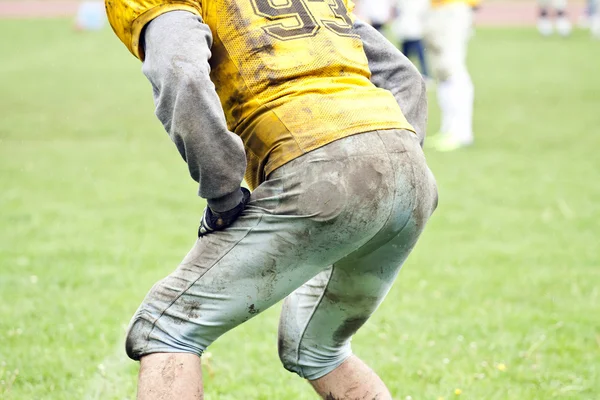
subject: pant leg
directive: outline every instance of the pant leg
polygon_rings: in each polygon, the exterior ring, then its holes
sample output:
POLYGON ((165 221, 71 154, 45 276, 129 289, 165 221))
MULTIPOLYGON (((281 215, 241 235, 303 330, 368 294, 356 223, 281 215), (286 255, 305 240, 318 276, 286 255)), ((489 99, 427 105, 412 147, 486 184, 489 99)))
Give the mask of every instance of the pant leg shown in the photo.
POLYGON ((419 59, 420 71, 423 76, 428 76, 428 71, 425 57, 423 41, 420 39, 415 39, 413 40, 406 40, 402 42, 402 53, 408 57, 415 56, 419 59))
POLYGON ((384 225, 392 211, 395 190, 394 171, 385 147, 376 131, 344 138, 309 153, 281 167, 253 192, 250 203, 239 219, 230 228, 201 237, 176 270, 153 287, 132 319, 126 342, 127 354, 135 360, 147 354, 161 352, 180 352, 200 354, 219 336, 263 311, 287 295, 333 263, 369 241, 384 225))
POLYGON ((453 3, 438 8, 432 11, 428 25, 427 43, 435 75, 439 82, 438 87, 438 100, 441 111, 441 124, 440 133, 450 133, 466 142, 471 141, 473 136, 472 121, 474 97, 474 88, 467 67, 467 52, 472 26, 472 11, 468 5, 463 3, 453 3))
POLYGON ((425 55, 425 50, 423 42, 423 40, 418 40, 416 44, 416 48, 417 54, 421 68, 421 72, 424 77, 429 77, 429 72, 425 55))
POLYGON ((411 45, 410 47, 411 42, 408 40, 404 40, 402 43, 401 47, 401 51, 406 57, 410 57, 411 49, 411 45))
POLYGON ((433 177, 425 164, 425 160, 416 138, 406 135, 400 138, 383 137, 390 149, 398 150, 389 154, 396 172, 396 186, 395 205, 389 220, 373 239, 354 252, 335 262, 333 266, 319 274, 286 298, 281 315, 279 333, 279 354, 285 368, 311 380, 317 379, 332 371, 351 355, 350 340, 353 335, 368 319, 384 299, 404 262, 413 248, 427 221, 437 204, 437 191, 433 177))
POLYGON ((433 66, 436 78, 442 81, 448 79, 451 75, 467 72, 466 61, 468 45, 471 34, 473 17, 472 11, 468 5, 463 3, 452 3, 431 11, 430 17, 428 21, 426 39, 427 48, 433 53, 434 59, 433 66))

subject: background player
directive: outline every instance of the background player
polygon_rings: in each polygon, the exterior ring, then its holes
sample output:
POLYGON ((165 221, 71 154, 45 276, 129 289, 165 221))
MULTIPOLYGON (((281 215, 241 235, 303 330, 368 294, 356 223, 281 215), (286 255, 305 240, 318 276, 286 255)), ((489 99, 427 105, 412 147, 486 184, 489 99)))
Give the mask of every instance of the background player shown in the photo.
POLYGON ((437 88, 438 100, 441 111, 441 126, 439 132, 428 140, 428 145, 440 151, 451 151, 472 144, 474 139, 472 123, 473 115, 474 87, 466 64, 468 44, 473 28, 473 7, 477 5, 477 0, 433 0, 426 25, 425 36, 426 44, 435 76, 438 82, 437 88))
POLYGON ((600 39, 600 8, 598 0, 590 0, 588 3, 588 9, 590 13, 590 25, 589 23, 591 33, 593 38, 600 39))
POLYGON ((393 23, 392 28, 395 38, 400 40, 402 53, 409 57, 415 56, 419 61, 420 71, 426 79, 429 77, 427 62, 425 55, 424 40, 424 28, 429 8, 429 0, 397 0, 397 16, 393 23))
POLYGON ((356 14, 360 16, 361 19, 368 23, 373 27, 380 32, 382 32, 387 23, 391 22, 394 12, 394 7, 393 0, 360 0, 356 2, 356 14))
POLYGON ((351 18, 344 3, 290 1, 287 6, 276 7, 264 0, 183 1, 179 2, 107 0, 108 15, 113 29, 134 55, 144 60, 142 70, 152 84, 156 113, 179 150, 208 205, 201 222, 198 241, 177 269, 153 287, 131 321, 126 342, 128 356, 141 362, 138 391, 138 399, 199 399, 203 397, 200 355, 218 337, 286 297, 281 317, 279 333, 279 355, 286 368, 307 379, 324 399, 366 398, 391 399, 391 394, 378 376, 351 352, 350 339, 382 301, 437 204, 437 192, 420 147, 426 116, 426 97, 422 78, 398 51, 372 28, 351 18), (244 173, 253 193, 240 187, 244 173))
POLYGON ((538 0, 539 10, 539 16, 537 26, 538 30, 542 35, 547 36, 552 35, 555 29, 558 34, 562 36, 569 36, 572 30, 572 25, 567 14, 567 0, 538 0), (552 15, 552 11, 554 11, 555 15, 552 15))

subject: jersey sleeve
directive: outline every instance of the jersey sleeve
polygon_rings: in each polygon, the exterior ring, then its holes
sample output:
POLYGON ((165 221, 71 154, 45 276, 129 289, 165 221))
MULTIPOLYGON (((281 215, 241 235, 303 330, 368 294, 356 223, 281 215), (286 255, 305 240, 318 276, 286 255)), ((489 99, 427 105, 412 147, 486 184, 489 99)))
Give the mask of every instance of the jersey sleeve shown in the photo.
POLYGON ((118 37, 125 45, 134 56, 143 61, 144 59, 143 46, 140 45, 141 32, 145 25, 158 16, 167 12, 176 10, 189 11, 201 17, 201 9, 199 1, 187 0, 105 0, 105 5, 108 19, 113 30, 118 37))

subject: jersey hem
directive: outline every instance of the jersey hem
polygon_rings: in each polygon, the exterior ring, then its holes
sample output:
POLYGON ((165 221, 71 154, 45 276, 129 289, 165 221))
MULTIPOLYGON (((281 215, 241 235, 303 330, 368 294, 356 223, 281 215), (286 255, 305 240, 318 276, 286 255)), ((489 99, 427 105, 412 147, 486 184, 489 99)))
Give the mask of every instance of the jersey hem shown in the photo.
MULTIPOLYGON (((336 135, 329 136, 327 142, 316 143, 293 152, 288 152, 284 154, 277 154, 272 158, 270 158, 264 169, 264 173, 259 175, 266 178, 271 173, 278 168, 291 161, 305 154, 317 149, 325 146, 333 142, 353 135, 365 133, 378 130, 387 130, 400 129, 407 130, 414 133, 416 135, 415 129, 409 124, 398 123, 392 124, 388 122, 379 124, 370 122, 371 123, 357 124, 341 131, 336 135)), ((258 184, 262 183, 265 180, 261 180, 258 184)))

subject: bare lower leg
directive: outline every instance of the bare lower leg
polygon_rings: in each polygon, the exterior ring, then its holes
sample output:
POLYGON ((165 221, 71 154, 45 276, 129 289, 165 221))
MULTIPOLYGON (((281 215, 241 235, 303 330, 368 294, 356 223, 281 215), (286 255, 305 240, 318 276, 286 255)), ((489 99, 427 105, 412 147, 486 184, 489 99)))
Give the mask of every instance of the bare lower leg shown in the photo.
POLYGON ((391 400, 392 396, 383 382, 374 371, 356 356, 352 356, 330 373, 316 380, 310 382, 313 387, 322 398, 328 400, 364 399, 383 400, 391 400))
POLYGON ((137 400, 203 400, 201 361, 199 357, 193 354, 185 353, 156 353, 142 357, 140 365, 137 400))

